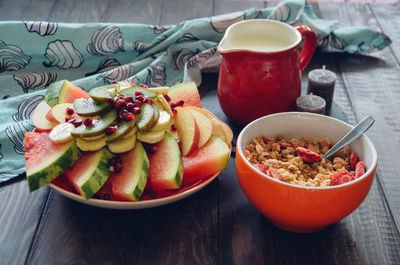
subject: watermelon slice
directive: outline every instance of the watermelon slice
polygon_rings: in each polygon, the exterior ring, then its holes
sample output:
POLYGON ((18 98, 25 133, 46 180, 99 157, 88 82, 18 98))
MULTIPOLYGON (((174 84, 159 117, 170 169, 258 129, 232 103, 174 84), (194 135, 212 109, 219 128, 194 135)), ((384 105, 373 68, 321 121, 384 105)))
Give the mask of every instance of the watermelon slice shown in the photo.
POLYGON ((52 142, 49 137, 49 133, 45 132, 26 132, 24 140, 24 149, 26 150, 25 157, 26 173, 28 182, 29 190, 33 191, 50 182, 74 164, 74 162, 78 160, 81 155, 80 151, 76 145, 75 141, 70 141, 65 143, 57 144, 52 142))
POLYGON ((113 156, 107 148, 102 149, 94 152, 85 152, 75 164, 71 167, 64 173, 68 178, 71 183, 74 187, 77 192, 87 199, 91 198, 104 184, 108 178, 110 173, 109 170, 109 161, 113 156))
POLYGON ((149 173, 149 180, 152 190, 157 191, 171 189, 175 189, 179 188, 182 180, 183 172, 183 167, 181 155, 178 144, 174 138, 169 132, 165 132, 164 137, 162 141, 156 144, 156 153, 149 155, 150 166, 149 173))
POLYGON ((225 169, 228 163, 230 155, 230 149, 226 143, 219 138, 215 136, 211 136, 209 142, 203 147, 198 149, 189 155, 182 158, 184 169, 184 173, 182 183, 182 185, 194 182, 211 175, 216 173, 225 169))
POLYGON ((130 151, 124 153, 120 155, 122 162, 122 168, 121 172, 117 173, 112 173, 107 181, 107 185, 111 185, 112 195, 113 199, 117 200, 128 201, 135 201, 139 200, 143 192, 146 185, 148 176, 149 168, 149 160, 141 142, 137 141, 134 149, 130 151))
POLYGON ((195 106, 201 108, 202 106, 200 99, 200 97, 196 84, 193 82, 184 82, 186 83, 181 83, 171 86, 169 90, 167 95, 171 98, 171 103, 175 103, 179 101, 179 100, 183 100, 184 102, 184 106, 195 106))
POLYGON ((48 104, 51 108, 57 104, 62 103, 73 103, 75 99, 80 98, 89 98, 90 96, 88 92, 66 80, 61 80, 50 85, 47 90, 44 99, 48 104))

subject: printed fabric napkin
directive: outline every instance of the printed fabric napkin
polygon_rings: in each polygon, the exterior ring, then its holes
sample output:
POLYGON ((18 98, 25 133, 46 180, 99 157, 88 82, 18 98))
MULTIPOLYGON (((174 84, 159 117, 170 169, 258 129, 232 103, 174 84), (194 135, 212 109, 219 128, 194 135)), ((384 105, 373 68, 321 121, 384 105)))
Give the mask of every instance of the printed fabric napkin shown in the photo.
POLYGON ((365 27, 336 28, 339 22, 317 18, 311 7, 305 0, 287 0, 275 7, 258 10, 252 9, 213 17, 201 18, 185 21, 177 25, 159 26, 139 24, 111 24, 107 23, 77 24, 32 21, 16 22, 0 22, 0 92, 1 104, 0 127, 0 183, 12 179, 25 171, 23 141, 25 133, 33 129, 30 116, 35 107, 42 101, 46 86, 56 81, 66 79, 87 90, 97 86, 123 80, 138 84, 143 83, 150 87, 169 86, 179 82, 193 80, 199 85, 201 81, 201 72, 211 71, 217 72, 221 57, 217 51, 217 46, 228 26, 242 20, 264 18, 276 20, 291 24, 305 24, 311 26, 318 36, 318 45, 329 49, 352 53, 366 53, 386 47, 392 42, 387 36, 365 27))

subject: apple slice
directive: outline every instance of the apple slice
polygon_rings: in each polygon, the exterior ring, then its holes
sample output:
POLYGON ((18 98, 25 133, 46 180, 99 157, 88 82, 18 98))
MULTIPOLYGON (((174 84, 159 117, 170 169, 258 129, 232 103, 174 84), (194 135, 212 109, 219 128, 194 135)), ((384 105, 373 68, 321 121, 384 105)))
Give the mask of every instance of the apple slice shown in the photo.
POLYGON ((176 107, 175 121, 175 125, 180 139, 182 143, 182 153, 184 157, 197 149, 199 140, 199 135, 200 135, 198 126, 191 112, 188 108, 180 107, 176 107))
POLYGON ((36 107, 33 112, 31 117, 33 125, 35 126, 37 130, 42 131, 49 131, 58 124, 56 123, 50 122, 49 120, 45 118, 45 114, 52 108, 44 101, 41 101, 36 107))
POLYGON ((65 118, 67 117, 75 119, 81 119, 81 118, 75 111, 74 114, 70 115, 67 114, 66 109, 69 108, 73 109, 73 103, 61 103, 56 105, 49 110, 46 115, 46 119, 47 119, 52 122, 57 123, 63 123, 65 122, 65 118))
POLYGON ((231 144, 233 137, 233 133, 230 127, 225 123, 219 120, 218 120, 224 132, 225 136, 225 142, 229 145, 231 144))
POLYGON ((199 138, 198 147, 200 148, 206 144, 210 138, 212 134, 213 128, 212 124, 209 118, 196 108, 189 108, 189 109, 197 124, 199 129, 199 138))
POLYGON ((195 106, 190 106, 186 108, 188 108, 199 111, 200 112, 206 116, 207 116, 210 121, 212 125, 212 135, 216 136, 220 138, 225 141, 228 145, 230 145, 233 138, 233 134, 232 131, 228 125, 221 121, 211 113, 207 110, 203 108, 193 107, 195 106))

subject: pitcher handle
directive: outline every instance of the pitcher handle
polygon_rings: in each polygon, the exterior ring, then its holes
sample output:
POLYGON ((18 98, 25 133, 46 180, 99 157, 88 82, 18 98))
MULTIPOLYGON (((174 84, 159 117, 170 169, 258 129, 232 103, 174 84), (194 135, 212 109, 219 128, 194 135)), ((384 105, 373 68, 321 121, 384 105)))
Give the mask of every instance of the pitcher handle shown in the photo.
POLYGON ((310 61, 315 50, 317 42, 317 38, 315 33, 314 32, 311 27, 304 25, 297 25, 295 26, 294 26, 300 33, 304 39, 304 42, 300 56, 300 67, 302 72, 303 72, 310 61))

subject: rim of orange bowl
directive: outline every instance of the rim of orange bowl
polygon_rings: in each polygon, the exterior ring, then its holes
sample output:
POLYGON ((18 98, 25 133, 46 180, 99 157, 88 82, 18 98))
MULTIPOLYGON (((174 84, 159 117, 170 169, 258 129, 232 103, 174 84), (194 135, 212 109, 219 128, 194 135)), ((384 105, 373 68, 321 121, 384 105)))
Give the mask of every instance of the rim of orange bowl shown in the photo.
POLYGON ((377 166, 377 155, 376 150, 371 140, 363 133, 359 138, 363 137, 367 144, 372 147, 372 152, 373 156, 371 166, 362 176, 352 181, 342 184, 333 186, 321 187, 316 187, 304 186, 297 184, 293 184, 278 180, 271 177, 263 173, 253 166, 245 157, 242 150, 242 144, 241 144, 243 136, 246 130, 254 124, 258 122, 263 119, 278 116, 291 116, 295 115, 300 116, 309 116, 320 117, 324 119, 328 119, 346 126, 351 130, 354 126, 335 118, 323 115, 313 113, 303 112, 285 112, 283 113, 277 113, 264 116, 257 119, 253 121, 244 127, 240 133, 237 139, 237 147, 240 156, 245 162, 248 165, 258 173, 263 176, 271 180, 281 184, 295 188, 310 190, 327 190, 336 189, 352 185, 366 178, 377 166))

